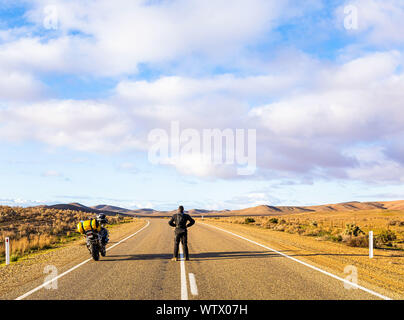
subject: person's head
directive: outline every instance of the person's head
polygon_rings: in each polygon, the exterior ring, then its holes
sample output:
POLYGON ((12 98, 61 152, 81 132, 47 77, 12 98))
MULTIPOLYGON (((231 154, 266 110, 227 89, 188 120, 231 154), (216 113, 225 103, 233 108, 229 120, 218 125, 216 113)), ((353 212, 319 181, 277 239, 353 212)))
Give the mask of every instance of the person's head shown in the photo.
POLYGON ((180 213, 184 213, 184 208, 181 204, 178 209, 179 214, 180 213))
POLYGON ((96 219, 102 224, 106 224, 108 222, 105 214, 97 214, 97 215, 96 219))

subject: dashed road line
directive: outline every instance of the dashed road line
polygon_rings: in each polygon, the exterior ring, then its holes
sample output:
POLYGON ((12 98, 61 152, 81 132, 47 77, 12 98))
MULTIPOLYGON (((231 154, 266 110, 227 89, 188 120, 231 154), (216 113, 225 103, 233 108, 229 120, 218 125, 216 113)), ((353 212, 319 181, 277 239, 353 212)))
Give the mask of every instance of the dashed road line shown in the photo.
POLYGON ((195 276, 193 273, 189 273, 189 278, 190 284, 191 294, 195 296, 198 295, 198 291, 196 283, 195 276))
POLYGON ((182 243, 179 247, 180 259, 180 263, 181 281, 181 300, 188 300, 188 294, 187 283, 184 258, 182 243))

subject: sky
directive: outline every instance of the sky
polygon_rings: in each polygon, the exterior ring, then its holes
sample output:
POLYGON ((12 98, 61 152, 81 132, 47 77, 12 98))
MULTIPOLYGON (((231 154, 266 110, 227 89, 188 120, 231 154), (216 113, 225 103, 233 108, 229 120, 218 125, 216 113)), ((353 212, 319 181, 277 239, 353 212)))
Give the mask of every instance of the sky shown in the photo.
POLYGON ((404 200, 404 3, 400 0, 303 1, 291 0, 115 0, 52 0, 0 0, 0 205, 24 206, 76 202, 86 205, 107 204, 131 208, 175 209, 181 204, 187 208, 237 209, 259 205, 308 205, 355 201, 404 200), (155 163, 150 160, 150 133, 157 129, 163 130, 172 138, 172 122, 179 124, 181 132, 188 128, 201 135, 207 129, 255 131, 255 167, 250 175, 238 175, 238 163, 202 163, 198 158, 205 150, 155 163))

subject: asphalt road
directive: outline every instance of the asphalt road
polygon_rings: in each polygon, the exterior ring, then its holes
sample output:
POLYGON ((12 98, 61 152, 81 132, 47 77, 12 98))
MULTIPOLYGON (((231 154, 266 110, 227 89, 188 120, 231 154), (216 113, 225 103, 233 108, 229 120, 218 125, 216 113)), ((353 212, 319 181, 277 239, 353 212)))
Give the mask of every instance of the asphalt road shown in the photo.
POLYGON ((380 299, 375 296, 361 290, 346 290, 343 282, 291 260, 281 255, 229 234, 198 222, 189 230, 189 245, 191 261, 181 262, 171 261, 173 246, 173 229, 169 227, 167 219, 150 219, 150 225, 129 239, 109 250, 106 257, 97 262, 89 261, 58 279, 57 289, 49 289, 41 288, 23 299, 130 299, 139 300, 156 299, 160 300, 199 299, 228 299, 232 300, 243 299, 253 300, 258 299, 380 299))

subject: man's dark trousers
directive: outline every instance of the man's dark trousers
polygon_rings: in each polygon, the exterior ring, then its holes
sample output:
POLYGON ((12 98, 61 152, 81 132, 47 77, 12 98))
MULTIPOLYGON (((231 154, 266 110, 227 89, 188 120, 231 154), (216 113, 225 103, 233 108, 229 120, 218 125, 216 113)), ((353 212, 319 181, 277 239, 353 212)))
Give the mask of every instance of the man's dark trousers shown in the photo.
POLYGON ((187 259, 189 258, 189 254, 187 242, 187 231, 180 230, 176 230, 175 232, 174 245, 174 257, 178 258, 178 256, 179 244, 181 240, 181 244, 182 242, 185 258, 187 259))

